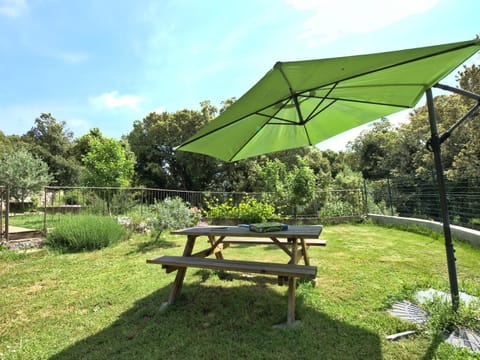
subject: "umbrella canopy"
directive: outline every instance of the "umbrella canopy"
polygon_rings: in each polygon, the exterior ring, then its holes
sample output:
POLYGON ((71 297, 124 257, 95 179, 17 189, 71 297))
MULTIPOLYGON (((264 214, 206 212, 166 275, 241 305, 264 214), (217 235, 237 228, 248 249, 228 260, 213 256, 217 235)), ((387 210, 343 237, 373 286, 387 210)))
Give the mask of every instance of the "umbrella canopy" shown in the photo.
POLYGON ((176 149, 209 155, 225 161, 234 161, 267 153, 313 145, 355 127, 416 105, 424 93, 480 49, 480 39, 427 47, 364 55, 304 61, 279 62, 255 85, 224 112, 176 149))

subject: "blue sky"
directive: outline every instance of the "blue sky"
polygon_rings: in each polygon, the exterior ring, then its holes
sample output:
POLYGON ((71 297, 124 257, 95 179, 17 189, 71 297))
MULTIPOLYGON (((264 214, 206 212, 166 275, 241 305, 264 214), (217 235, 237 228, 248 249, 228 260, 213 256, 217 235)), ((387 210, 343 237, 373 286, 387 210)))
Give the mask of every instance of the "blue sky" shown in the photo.
MULTIPOLYGON (((239 97, 266 73, 276 61, 298 60, 377 52, 467 40, 480 33, 480 0, 400 0, 396 1, 374 0, 247 0, 237 1, 215 0, 0 0, 0 130, 7 134, 23 134, 34 126, 34 121, 42 112, 51 113, 58 121, 64 121, 77 138, 97 126, 104 135, 117 138, 130 132, 134 121, 143 119, 150 111, 174 112, 183 109, 200 109, 200 101, 209 100, 218 107, 224 99, 239 97)), ((349 137, 345 136, 323 145, 335 149, 340 148, 349 137)), ((477 53, 470 61, 480 64, 480 57, 477 53)), ((404 114, 392 119, 396 121, 405 118, 404 114)), ((447 80, 454 86, 454 75, 447 80)))

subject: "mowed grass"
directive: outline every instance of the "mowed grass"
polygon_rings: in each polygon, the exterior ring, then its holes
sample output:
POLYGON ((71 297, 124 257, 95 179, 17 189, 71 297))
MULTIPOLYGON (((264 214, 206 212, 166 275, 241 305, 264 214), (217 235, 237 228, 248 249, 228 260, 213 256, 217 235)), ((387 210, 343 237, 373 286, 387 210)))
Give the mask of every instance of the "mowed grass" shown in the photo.
MULTIPOLYGON (((276 277, 245 277, 237 273, 223 274, 197 269, 188 269, 181 297, 176 304, 161 313, 160 306, 167 298, 176 273, 166 274, 159 265, 146 264, 145 259, 165 254, 181 255, 185 238, 172 236, 157 242, 139 236, 103 250, 72 254, 59 254, 45 250, 24 255, 2 255, 0 262, 0 359, 322 359, 451 359, 480 358, 439 341, 439 337, 422 328, 389 316, 386 310, 393 302, 411 296, 413 291, 430 287, 448 291, 448 279, 444 247, 442 238, 368 224, 325 226, 322 237, 328 241, 327 247, 312 247, 309 251, 312 265, 318 265, 318 277, 315 287, 307 282, 298 284, 296 314, 301 326, 288 329, 276 329, 271 326, 285 321, 287 308, 286 287, 278 287, 276 277), (385 335, 416 329, 417 335, 395 342, 385 341, 385 335)), ((456 243, 457 269, 461 290, 480 297, 480 250, 463 243, 456 243)), ((275 246, 255 246, 233 245, 224 251, 225 258, 286 262, 286 255, 275 246)), ((200 250, 207 240, 199 238, 196 249, 200 250)))

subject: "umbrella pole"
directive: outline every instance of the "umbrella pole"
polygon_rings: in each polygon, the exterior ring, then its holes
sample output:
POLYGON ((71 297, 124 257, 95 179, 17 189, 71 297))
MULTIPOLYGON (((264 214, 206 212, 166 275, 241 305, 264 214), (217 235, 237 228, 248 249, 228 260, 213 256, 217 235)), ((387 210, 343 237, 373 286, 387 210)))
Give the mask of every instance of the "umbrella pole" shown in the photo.
POLYGON ((437 183, 440 201, 440 206, 442 214, 443 226, 448 270, 452 302, 452 307, 455 312, 458 309, 459 301, 459 294, 455 259, 455 252, 452 240, 449 215, 447 203, 446 188, 441 153, 440 142, 440 138, 438 134, 436 117, 431 89, 427 89, 426 93, 430 127, 431 133, 430 145, 433 152, 437 177, 437 183))

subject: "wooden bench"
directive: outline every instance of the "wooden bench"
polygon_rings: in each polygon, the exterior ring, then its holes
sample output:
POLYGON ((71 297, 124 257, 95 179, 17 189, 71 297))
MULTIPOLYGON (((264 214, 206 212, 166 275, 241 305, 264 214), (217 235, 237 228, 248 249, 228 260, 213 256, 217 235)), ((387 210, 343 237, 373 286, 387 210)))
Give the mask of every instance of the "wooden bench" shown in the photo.
MULTIPOLYGON (((226 238, 222 240, 222 243, 229 244, 261 244, 259 245, 266 244, 264 245, 276 244, 271 239, 261 238, 247 238, 235 237, 233 238, 226 238)), ((305 239, 305 244, 308 246, 326 246, 327 242, 326 240, 318 239, 305 239)), ((277 239, 278 243, 288 245, 289 243, 287 239, 277 239)), ((300 243, 300 241, 297 242, 300 243)))
POLYGON ((311 279, 315 279, 317 272, 317 267, 313 266, 290 264, 285 264, 258 262, 237 260, 212 259, 186 256, 162 256, 157 258, 147 260, 147 263, 154 264, 160 264, 168 271, 176 268, 187 267, 206 268, 206 269, 230 271, 265 274, 266 275, 277 275, 281 277, 297 277, 311 279))

